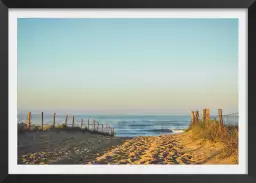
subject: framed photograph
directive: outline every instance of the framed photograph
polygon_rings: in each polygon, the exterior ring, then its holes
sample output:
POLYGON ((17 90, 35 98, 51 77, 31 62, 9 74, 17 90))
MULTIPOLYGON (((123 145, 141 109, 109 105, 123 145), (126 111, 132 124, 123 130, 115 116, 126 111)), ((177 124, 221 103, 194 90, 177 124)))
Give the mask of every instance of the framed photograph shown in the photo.
MULTIPOLYGON (((255 157, 253 123, 249 123, 248 113, 247 92, 248 87, 247 80, 249 55, 254 55, 255 42, 253 9, 255 9, 254 1, 221 1, 207 2, 200 0, 191 2, 183 0, 178 2, 154 1, 108 1, 74 1, 70 2, 56 1, 26 1, 3 0, 1 7, 1 57, 8 70, 8 123, 3 123, 1 134, 2 149, 6 151, 1 157, 6 172, 1 180, 5 182, 16 181, 33 182, 58 181, 49 175, 36 175, 41 178, 26 174, 59 174, 70 175, 61 178, 64 182, 84 180, 90 177, 89 181, 129 181, 171 181, 214 182, 218 181, 255 182, 255 157)), ((2 67, 2 72, 6 72, 6 67, 2 67)))

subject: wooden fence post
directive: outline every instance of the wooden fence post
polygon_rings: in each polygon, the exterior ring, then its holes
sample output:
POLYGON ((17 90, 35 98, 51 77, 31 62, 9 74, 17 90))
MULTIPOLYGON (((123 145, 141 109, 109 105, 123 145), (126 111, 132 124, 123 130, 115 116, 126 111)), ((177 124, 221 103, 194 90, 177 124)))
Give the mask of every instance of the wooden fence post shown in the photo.
POLYGON ((209 121, 210 119, 210 109, 206 109, 206 120, 209 121))
POLYGON ((76 117, 72 116, 72 127, 74 127, 74 123, 75 119, 74 118, 76 117))
POLYGON ((88 118, 87 127, 89 131, 90 122, 88 118))
POLYGON ((195 123, 198 123, 199 121, 199 111, 197 111, 199 110, 195 111, 195 123))
POLYGON ((82 130, 83 124, 83 119, 81 119, 80 129, 81 128, 82 130))
POLYGON ((222 113, 222 109, 218 109, 218 116, 220 124, 220 126, 221 130, 222 130, 224 126, 223 123, 222 113))
POLYGON ((55 117, 56 113, 53 113, 53 121, 52 128, 55 128, 55 117))
POLYGON ((206 120, 206 109, 203 109, 203 116, 202 117, 204 123, 206 120))
POLYGON ((95 131, 95 119, 93 122, 93 131, 95 131))
POLYGON ((97 122, 96 125, 96 131, 98 131, 99 122, 97 122))
POLYGON ((65 121, 65 125, 67 128, 68 116, 69 115, 66 115, 65 121))
POLYGON ((31 124, 31 112, 28 112, 28 119, 27 128, 30 128, 31 124))
POLYGON ((102 123, 102 133, 104 133, 103 127, 104 125, 102 123))
POLYGON ((191 124, 194 124, 195 120, 195 115, 193 110, 191 113, 191 124))
POLYGON ((41 127, 43 132, 43 125, 44 127, 43 122, 43 112, 41 112, 41 127))

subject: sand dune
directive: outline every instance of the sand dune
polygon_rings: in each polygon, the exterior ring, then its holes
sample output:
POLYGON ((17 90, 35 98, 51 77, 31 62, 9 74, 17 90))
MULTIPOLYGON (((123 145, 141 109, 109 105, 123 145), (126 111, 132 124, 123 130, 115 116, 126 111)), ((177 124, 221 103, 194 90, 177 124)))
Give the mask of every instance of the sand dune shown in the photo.
POLYGON ((221 143, 214 143, 209 141, 199 140, 194 139, 191 132, 187 132, 185 133, 170 135, 165 135, 154 137, 137 137, 133 139, 127 140, 126 139, 125 143, 107 151, 101 156, 97 157, 94 161, 90 162, 90 164, 236 164, 238 163, 237 159, 238 159, 237 153, 227 157, 225 155, 225 145, 221 143))

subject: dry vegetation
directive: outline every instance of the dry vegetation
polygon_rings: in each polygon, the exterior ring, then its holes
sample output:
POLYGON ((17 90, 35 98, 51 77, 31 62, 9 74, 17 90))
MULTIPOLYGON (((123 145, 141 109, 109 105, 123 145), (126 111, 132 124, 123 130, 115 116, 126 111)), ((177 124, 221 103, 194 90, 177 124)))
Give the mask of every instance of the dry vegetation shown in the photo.
MULTIPOLYGON (((28 127, 27 129, 26 124, 20 123, 22 124, 18 124, 18 131, 20 132, 35 131, 42 131, 42 127, 39 125, 31 125, 29 129, 28 127)), ((45 124, 43 127, 43 131, 47 131, 53 128, 54 127, 50 124, 45 124)), ((69 128, 64 124, 56 124, 55 127, 57 129, 64 129, 69 128)))
POLYGON ((222 157, 227 157, 232 156, 237 157, 238 155, 238 125, 224 125, 223 129, 220 128, 220 125, 218 121, 213 120, 209 120, 204 122, 200 121, 197 123, 190 125, 189 129, 185 130, 188 131, 192 131, 193 137, 193 138, 197 139, 201 139, 208 140, 214 143, 215 143, 219 142, 224 144, 226 146, 225 147, 222 152, 222 157))

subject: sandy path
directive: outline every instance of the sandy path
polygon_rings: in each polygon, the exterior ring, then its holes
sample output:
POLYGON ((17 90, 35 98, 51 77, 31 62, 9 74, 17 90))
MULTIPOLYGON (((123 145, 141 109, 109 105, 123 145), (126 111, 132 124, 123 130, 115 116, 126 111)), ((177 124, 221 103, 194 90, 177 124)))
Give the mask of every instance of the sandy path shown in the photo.
POLYGON ((90 164, 237 164, 237 154, 233 154, 232 156, 225 157, 224 154, 225 145, 221 143, 215 143, 207 141, 199 140, 194 139, 190 131, 185 133, 178 134, 172 135, 165 135, 154 137, 137 137, 133 139, 126 140, 125 143, 105 152, 102 156, 97 157, 94 161, 90 162, 90 164))

